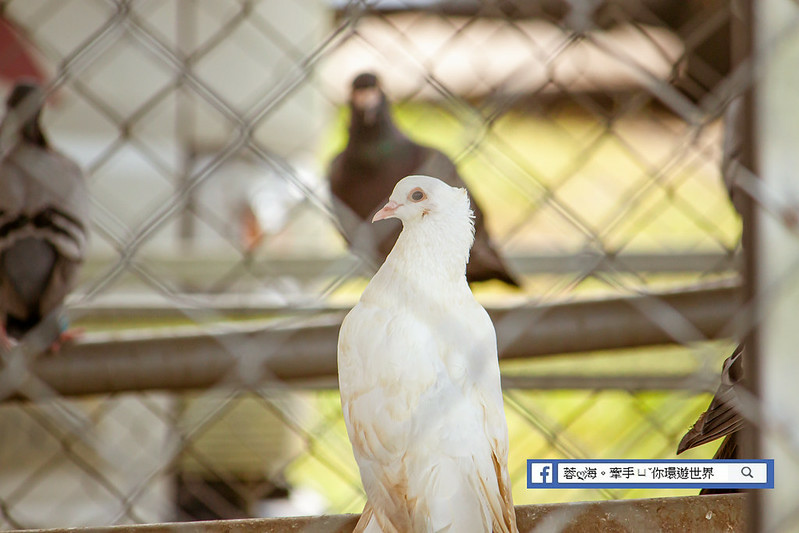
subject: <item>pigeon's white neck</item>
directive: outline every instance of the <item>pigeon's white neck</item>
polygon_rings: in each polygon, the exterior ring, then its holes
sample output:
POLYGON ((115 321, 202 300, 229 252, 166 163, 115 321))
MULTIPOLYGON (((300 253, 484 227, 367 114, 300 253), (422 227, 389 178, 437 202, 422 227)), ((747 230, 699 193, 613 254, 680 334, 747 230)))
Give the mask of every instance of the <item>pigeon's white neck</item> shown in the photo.
POLYGON ((474 237, 474 228, 472 214, 469 208, 468 199, 464 193, 466 201, 463 209, 456 212, 429 214, 419 219, 406 223, 395 245, 373 280, 376 285, 390 286, 405 293, 423 295, 430 290, 437 292, 450 287, 455 291, 465 290, 470 294, 465 275, 466 267, 474 237))

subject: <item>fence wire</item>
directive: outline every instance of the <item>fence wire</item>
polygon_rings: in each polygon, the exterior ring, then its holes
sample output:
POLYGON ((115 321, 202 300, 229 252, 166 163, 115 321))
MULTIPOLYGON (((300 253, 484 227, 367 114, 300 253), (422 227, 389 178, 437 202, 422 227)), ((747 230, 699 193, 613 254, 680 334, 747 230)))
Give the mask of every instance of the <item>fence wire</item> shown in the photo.
MULTIPOLYGON (((735 131, 723 114, 759 78, 750 58, 731 59, 742 14, 729 2, 571 2, 392 0, 379 1, 7 0, 0 2, 0 78, 6 93, 19 77, 39 79, 48 94, 42 125, 53 145, 83 168, 91 196, 90 246, 77 285, 66 303, 74 325, 86 331, 60 354, 36 355, 35 337, 4 353, 0 376, 0 528, 13 529, 358 512, 366 501, 341 414, 335 379, 335 337, 343 312, 355 303, 374 269, 366 257, 348 252, 327 182, 328 165, 347 143, 350 82, 361 71, 378 73, 398 127, 414 140, 447 153, 483 209, 492 239, 523 287, 515 290, 496 280, 472 285, 498 329, 510 440, 510 467, 515 504, 692 494, 692 490, 527 490, 526 458, 673 458, 681 438, 710 403, 724 359, 757 323, 739 302, 742 258, 741 224, 722 178, 736 174, 736 188, 789 224, 775 199, 734 162, 729 140, 735 131)), ((686 458, 712 458, 719 441, 687 451, 686 458)))

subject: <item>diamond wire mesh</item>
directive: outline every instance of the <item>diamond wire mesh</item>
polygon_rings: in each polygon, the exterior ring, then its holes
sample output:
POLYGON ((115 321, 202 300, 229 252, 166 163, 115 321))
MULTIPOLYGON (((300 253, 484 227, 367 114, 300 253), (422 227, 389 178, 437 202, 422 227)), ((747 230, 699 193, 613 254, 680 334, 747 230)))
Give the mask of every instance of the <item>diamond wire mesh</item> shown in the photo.
MULTIPOLYGON (((753 81, 745 72, 732 77, 728 58, 730 7, 724 2, 573 4, 512 2, 331 2, 8 0, 0 3, 10 34, 36 62, 51 94, 43 122, 56 146, 84 167, 92 194, 92 246, 71 306, 89 333, 124 330, 149 332, 186 325, 213 332, 217 323, 247 320, 212 304, 224 301, 259 310, 267 328, 305 323, 309 316, 352 304, 365 284, 364 268, 347 253, 331 208, 325 180, 326 165, 345 144, 347 84, 365 68, 380 72, 400 129, 450 155, 486 212, 495 241, 524 277, 524 290, 514 292, 493 282, 474 288, 483 303, 506 306, 675 290, 734 277, 741 228, 720 179, 722 110, 753 81), (247 212, 259 219, 263 234, 253 247, 242 228, 247 212), (672 255, 689 266, 661 267, 672 255), (538 266, 540 258, 554 258, 556 268, 538 266), (120 306, 129 314, 106 312, 120 306)), ((255 367, 266 355, 220 336, 214 347, 236 358, 237 368, 208 390, 134 393, 113 391, 83 399, 66 399, 43 383, 26 383, 4 366, 3 397, 18 393, 28 401, 1 406, 0 523, 5 528, 130 523, 203 518, 361 511, 363 495, 334 388, 328 382, 311 387, 276 382, 255 367)), ((527 457, 642 458, 672 457, 681 435, 707 405, 721 361, 732 349, 732 340, 703 341, 678 312, 652 298, 637 304, 637 311, 668 332, 675 345, 507 361, 502 370, 508 377, 588 375, 587 384, 551 389, 507 388, 505 401, 511 440, 510 466, 516 503, 654 496, 642 490, 582 490, 547 493, 525 490, 524 461, 527 457), (676 378, 667 385, 640 386, 641 377, 676 378), (604 386, 614 376, 624 384, 604 386)), ((714 445, 687 452, 690 457, 711 457, 714 445)), ((280 353, 282 344, 259 352, 280 353)))

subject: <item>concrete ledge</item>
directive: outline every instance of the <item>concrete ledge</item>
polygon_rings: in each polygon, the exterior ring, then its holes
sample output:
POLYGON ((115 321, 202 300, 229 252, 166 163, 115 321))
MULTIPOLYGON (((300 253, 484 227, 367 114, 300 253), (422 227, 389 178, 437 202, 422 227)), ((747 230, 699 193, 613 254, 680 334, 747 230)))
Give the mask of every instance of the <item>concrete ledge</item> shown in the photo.
MULTIPOLYGON (((727 494, 698 496, 517 506, 517 520, 520 532, 563 533, 678 533, 690 532, 713 533, 746 532, 745 509, 745 494, 727 494)), ((331 515, 329 516, 234 520, 88 528, 37 530, 25 530, 52 533, 68 532, 75 533, 253 533, 258 532, 281 533, 297 532, 310 533, 351 533, 359 515, 331 515)))

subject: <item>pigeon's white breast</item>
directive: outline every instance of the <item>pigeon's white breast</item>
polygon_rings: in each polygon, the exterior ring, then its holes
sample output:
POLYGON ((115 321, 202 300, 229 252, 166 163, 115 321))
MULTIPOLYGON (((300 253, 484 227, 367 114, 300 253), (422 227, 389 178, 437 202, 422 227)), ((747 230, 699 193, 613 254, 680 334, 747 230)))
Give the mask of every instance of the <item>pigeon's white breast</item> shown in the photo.
POLYGON ((407 425, 423 394, 434 385, 442 368, 441 358, 437 352, 437 341, 431 329, 410 314, 396 309, 389 310, 360 302, 346 318, 342 326, 339 342, 339 375, 342 403, 361 402, 362 407, 358 411, 358 418, 369 421, 379 429, 393 429, 399 425, 407 425))
POLYGON ((496 483, 490 442, 486 435, 484 393, 477 392, 478 383, 486 377, 496 385, 496 395, 501 403, 492 324, 477 304, 445 314, 399 305, 383 306, 361 301, 349 314, 342 325, 339 343, 339 367, 341 398, 348 431, 369 499, 377 509, 406 515, 413 523, 426 522, 439 515, 432 507, 466 501, 475 502, 467 509, 461 509, 462 518, 480 531, 486 530, 490 515, 485 498, 475 496, 484 487, 496 483), (398 501, 386 496, 394 487, 401 496, 398 501), (416 502, 408 508, 403 502, 416 502))
MULTIPOLYGON (((349 314, 342 325, 339 343, 339 383, 345 415, 355 438, 364 437, 363 450, 366 454, 403 453, 410 447, 428 451, 446 450, 457 455, 464 443, 463 437, 481 429, 481 414, 475 407, 475 399, 469 397, 468 383, 474 383, 472 374, 484 369, 474 366, 478 362, 467 352, 454 351, 453 346, 481 347, 480 328, 469 328, 468 324, 424 317, 401 307, 385 308, 361 301, 349 314)), ((481 349, 483 358, 492 356, 481 349)))

